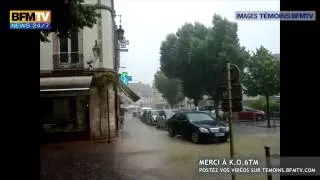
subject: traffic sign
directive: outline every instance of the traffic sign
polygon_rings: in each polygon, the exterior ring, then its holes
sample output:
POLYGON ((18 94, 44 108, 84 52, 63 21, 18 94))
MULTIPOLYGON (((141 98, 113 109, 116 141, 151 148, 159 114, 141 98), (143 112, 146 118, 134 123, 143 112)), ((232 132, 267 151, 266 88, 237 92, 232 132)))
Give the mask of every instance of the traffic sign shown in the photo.
MULTIPOLYGON (((240 70, 238 66, 234 64, 230 64, 230 76, 232 84, 234 82, 238 82, 240 79, 240 70)), ((223 83, 224 81, 226 84, 227 80, 227 71, 226 67, 223 71, 224 76, 225 75, 223 79, 223 83)))
MULTIPOLYGON (((231 93, 232 99, 237 99, 242 100, 243 96, 242 89, 242 85, 240 84, 232 84, 231 87, 231 93)), ((221 86, 221 91, 223 99, 227 99, 228 97, 228 91, 226 86, 221 86)))
POLYGON ((129 40, 126 40, 118 42, 121 44, 119 45, 129 45, 129 40))
POLYGON ((128 52, 128 49, 119 49, 120 52, 128 52))

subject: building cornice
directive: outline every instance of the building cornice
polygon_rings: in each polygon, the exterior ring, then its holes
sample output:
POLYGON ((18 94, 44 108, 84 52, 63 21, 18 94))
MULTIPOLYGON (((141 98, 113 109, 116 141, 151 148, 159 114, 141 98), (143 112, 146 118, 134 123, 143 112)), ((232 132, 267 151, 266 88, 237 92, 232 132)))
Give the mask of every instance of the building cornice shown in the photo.
POLYGON ((110 7, 106 5, 102 5, 101 3, 101 5, 97 4, 83 4, 83 6, 87 6, 94 7, 97 9, 101 9, 109 11, 113 16, 114 14, 114 10, 110 7))

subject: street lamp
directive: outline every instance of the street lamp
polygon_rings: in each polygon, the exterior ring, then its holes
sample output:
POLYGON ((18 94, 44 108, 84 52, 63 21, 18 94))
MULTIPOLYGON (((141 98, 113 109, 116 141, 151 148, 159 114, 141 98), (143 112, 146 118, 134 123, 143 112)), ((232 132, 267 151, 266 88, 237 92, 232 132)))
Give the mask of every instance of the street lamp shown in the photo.
POLYGON ((97 60, 96 59, 100 58, 101 50, 99 45, 98 44, 97 40, 95 40, 95 44, 92 49, 95 59, 95 60, 91 60, 86 63, 89 65, 89 70, 93 70, 93 66, 92 64, 97 60))
POLYGON ((94 56, 96 59, 100 57, 100 48, 97 42, 97 40, 95 40, 95 44, 92 49, 93 51, 94 56))
POLYGON ((117 30, 118 39, 120 42, 124 40, 124 29, 123 31, 121 24, 117 30))
POLYGON ((120 17, 120 24, 118 30, 117 28, 117 33, 118 39, 120 42, 124 40, 124 30, 122 29, 121 20, 121 16, 123 15, 114 15, 115 17, 118 16, 120 17))

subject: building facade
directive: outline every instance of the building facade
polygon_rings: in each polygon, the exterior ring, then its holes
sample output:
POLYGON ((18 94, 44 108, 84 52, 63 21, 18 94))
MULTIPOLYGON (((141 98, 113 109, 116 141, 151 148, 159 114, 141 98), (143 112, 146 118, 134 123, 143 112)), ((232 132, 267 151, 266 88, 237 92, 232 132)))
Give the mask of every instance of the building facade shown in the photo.
POLYGON ((137 95, 122 83, 118 79, 119 59, 119 47, 117 38, 116 27, 114 19, 115 15, 112 0, 85 0, 86 5, 98 5, 97 11, 102 16, 98 18, 97 23, 93 28, 85 28, 77 32, 71 33, 71 38, 59 38, 57 33, 51 33, 48 38, 51 42, 40 42, 40 91, 41 123, 44 134, 71 133, 82 133, 87 135, 88 139, 95 140, 104 140, 113 141, 117 136, 120 103, 119 94, 120 90, 135 101, 139 99, 137 95))
POLYGON ((133 104, 143 107, 152 107, 153 102, 152 97, 152 87, 151 89, 150 85, 142 83, 143 82, 138 82, 136 83, 130 83, 128 84, 129 88, 136 92, 139 97, 140 97, 139 101, 138 101, 133 104))
POLYGON ((163 98, 161 93, 154 87, 156 86, 153 86, 152 89, 152 107, 156 109, 170 109, 170 106, 167 101, 163 98))

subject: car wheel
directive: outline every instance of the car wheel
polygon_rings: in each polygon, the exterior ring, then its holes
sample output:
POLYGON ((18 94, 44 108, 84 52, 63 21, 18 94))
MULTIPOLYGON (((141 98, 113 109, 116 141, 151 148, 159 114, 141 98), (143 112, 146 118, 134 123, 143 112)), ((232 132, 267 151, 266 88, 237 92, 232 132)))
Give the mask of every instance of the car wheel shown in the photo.
POLYGON ((168 129, 169 135, 170 137, 174 137, 175 135, 175 134, 174 130, 170 127, 168 129))
POLYGON ((194 131, 191 136, 191 141, 196 144, 199 143, 199 134, 195 131, 194 131))

